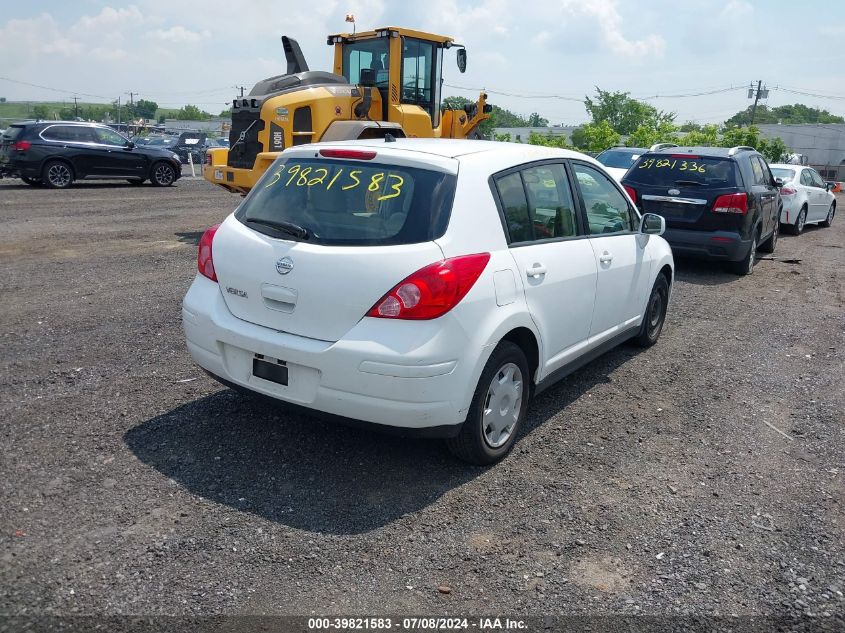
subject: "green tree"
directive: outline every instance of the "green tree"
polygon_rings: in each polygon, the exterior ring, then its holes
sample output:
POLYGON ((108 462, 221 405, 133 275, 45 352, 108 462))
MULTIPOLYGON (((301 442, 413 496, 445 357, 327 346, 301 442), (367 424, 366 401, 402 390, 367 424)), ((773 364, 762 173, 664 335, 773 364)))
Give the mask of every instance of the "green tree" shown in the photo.
POLYGON ((221 118, 231 118, 232 114, 232 112, 231 108, 223 110, 222 110, 218 116, 221 118))
POLYGON ((504 133, 500 134, 494 134, 494 139, 495 141, 504 142, 511 142, 511 134, 509 133, 504 133))
POLYGON ((608 148, 619 144, 620 140, 620 135, 610 124, 606 119, 596 123, 587 124, 582 127, 584 143, 579 149, 589 152, 596 153, 608 148))
POLYGON ((687 121, 687 122, 683 124, 679 127, 679 131, 685 133, 697 131, 701 131, 702 127, 700 124, 691 121, 687 121))
POLYGON ((49 119, 50 115, 48 106, 40 104, 36 105, 32 108, 32 114, 34 118, 39 119, 49 119))
POLYGON ((548 127, 548 119, 541 117, 538 113, 534 112, 528 116, 528 127, 548 127))
MULTIPOLYGON (((823 123, 845 123, 845 118, 832 114, 828 111, 800 104, 794 104, 769 108, 764 105, 758 105, 754 119, 755 124, 775 123, 792 124, 823 123)), ((749 107, 737 113, 725 121, 725 127, 740 127, 751 123, 751 114, 753 107, 749 107)))
POLYGON ((553 135, 550 133, 543 135, 536 132, 530 132, 527 142, 528 144, 560 148, 569 148, 569 146, 564 135, 553 135))
POLYGON ((150 119, 154 119, 158 108, 158 104, 152 101, 143 99, 139 99, 135 104, 135 116, 139 118, 150 119))
POLYGON ((585 107, 592 119, 593 124, 607 122, 617 133, 627 135, 632 134, 641 124, 657 128, 661 123, 674 121, 676 114, 660 111, 648 104, 631 98, 627 92, 608 92, 596 87, 596 94, 594 98, 585 97, 585 107))
POLYGON ((189 104, 180 109, 177 113, 176 118, 180 120, 206 120, 212 116, 210 114, 201 110, 196 106, 189 104))
POLYGON ((581 149, 586 147, 588 142, 584 130, 585 126, 581 126, 574 129, 571 134, 571 141, 572 145, 576 148, 581 149))
POLYGON ((689 130, 685 135, 678 137, 676 144, 683 146, 720 146, 719 131, 719 127, 714 124, 710 125, 700 126, 696 129, 689 130))
POLYGON ((442 109, 447 110, 463 110, 465 105, 469 105, 473 103, 470 99, 460 96, 448 96, 443 99, 442 105, 442 109))
POLYGON ((4 103, 6 102, 6 98, 4 97, 0 97, 0 103, 4 103))
POLYGON ((676 136, 678 129, 675 125, 668 121, 662 121, 656 127, 648 124, 641 124, 637 128, 629 137, 625 144, 630 147, 643 147, 647 148, 654 144, 667 142, 672 143, 677 143, 676 136))

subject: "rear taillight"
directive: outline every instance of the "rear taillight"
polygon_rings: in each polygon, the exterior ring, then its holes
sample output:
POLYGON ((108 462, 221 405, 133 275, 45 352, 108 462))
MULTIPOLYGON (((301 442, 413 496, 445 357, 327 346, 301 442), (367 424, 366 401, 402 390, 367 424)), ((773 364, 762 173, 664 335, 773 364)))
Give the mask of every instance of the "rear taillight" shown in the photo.
POLYGON ((421 320, 438 318, 454 308, 470 290, 485 268, 490 258, 489 252, 458 257, 436 262, 421 269, 409 276, 398 284, 372 307, 367 316, 381 318, 421 320))
POLYGON ((797 193, 797 190, 793 188, 789 187, 782 187, 780 191, 781 195, 790 196, 788 195, 793 195, 797 193))
POLYGON ((29 141, 18 141, 12 144, 12 149, 15 151, 26 151, 31 148, 32 143, 29 141))
POLYGON ((636 190, 629 186, 625 185, 623 185, 623 186, 625 190, 628 194, 633 202, 636 204, 637 202, 637 194, 636 190))
POLYGON ((210 152, 206 152, 205 159, 205 163, 208 167, 212 165, 212 156, 210 152))
POLYGON ((714 203, 712 210, 715 213, 746 214, 748 207, 748 198, 746 193, 737 193, 735 194, 726 194, 718 197, 714 203))
POLYGON ((198 269, 199 273, 211 280, 217 282, 217 278, 213 260, 212 245, 215 234, 220 225, 218 224, 208 228, 201 237, 198 250, 198 269))

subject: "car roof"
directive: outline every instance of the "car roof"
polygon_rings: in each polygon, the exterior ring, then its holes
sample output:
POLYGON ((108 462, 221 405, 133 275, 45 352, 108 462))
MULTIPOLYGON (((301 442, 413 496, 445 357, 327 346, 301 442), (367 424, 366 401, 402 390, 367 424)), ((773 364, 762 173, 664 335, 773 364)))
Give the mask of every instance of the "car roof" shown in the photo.
POLYGON ((623 146, 615 146, 606 149, 601 152, 602 153, 609 151, 623 151, 633 153, 645 153, 649 151, 648 148, 633 147, 623 146))
POLYGON ((768 167, 773 168, 798 169, 810 168, 808 167, 810 166, 792 164, 770 163, 768 167))
MULTIPOLYGON (((385 148, 431 154, 447 158, 457 158, 471 154, 491 152, 516 156, 535 155, 539 159, 546 157, 572 157, 583 158, 583 154, 570 150, 518 143, 489 141, 485 140, 417 138, 398 138, 393 142, 387 143, 382 139, 371 139, 331 142, 331 146, 355 146, 373 148, 385 148)), ((319 145, 328 146, 329 142, 319 145)))

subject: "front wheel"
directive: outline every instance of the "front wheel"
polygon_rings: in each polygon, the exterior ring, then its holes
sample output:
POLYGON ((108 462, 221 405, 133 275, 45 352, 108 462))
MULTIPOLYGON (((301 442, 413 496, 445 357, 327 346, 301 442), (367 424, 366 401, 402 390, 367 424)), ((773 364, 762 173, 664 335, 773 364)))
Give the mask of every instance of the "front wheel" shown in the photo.
POLYGON ((833 202, 830 207, 827 215, 824 221, 820 222, 820 226, 827 228, 831 227, 835 214, 836 207, 833 202))
POLYGON ((50 188, 62 189, 69 187, 72 183, 74 178, 72 170, 68 164, 59 160, 48 161, 44 166, 42 180, 50 188))
POLYGON ((152 169, 152 174, 151 181, 153 185, 163 187, 172 185, 175 180, 176 174, 174 167, 168 163, 160 162, 154 165, 152 169))
POLYGON ((656 343, 662 331, 668 306, 669 294, 669 285, 665 275, 659 274, 653 287, 639 333, 634 339, 635 343, 642 347, 650 347, 656 343))
POLYGON ((453 454, 464 461, 478 465, 490 465, 502 459, 512 448, 526 412, 530 391, 530 375, 526 357, 521 348, 509 341, 502 341, 495 348, 483 370, 477 386, 465 421, 458 436, 446 440, 448 447, 453 454))

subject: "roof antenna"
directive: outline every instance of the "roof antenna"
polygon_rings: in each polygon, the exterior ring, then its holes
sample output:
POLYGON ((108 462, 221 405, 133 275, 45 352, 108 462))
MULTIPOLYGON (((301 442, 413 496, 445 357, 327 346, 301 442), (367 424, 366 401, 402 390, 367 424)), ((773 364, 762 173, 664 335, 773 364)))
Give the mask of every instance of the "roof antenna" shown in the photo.
POLYGON ((389 133, 385 133, 384 139, 386 143, 395 142, 396 142, 396 137, 392 135, 392 134, 388 132, 389 133))

